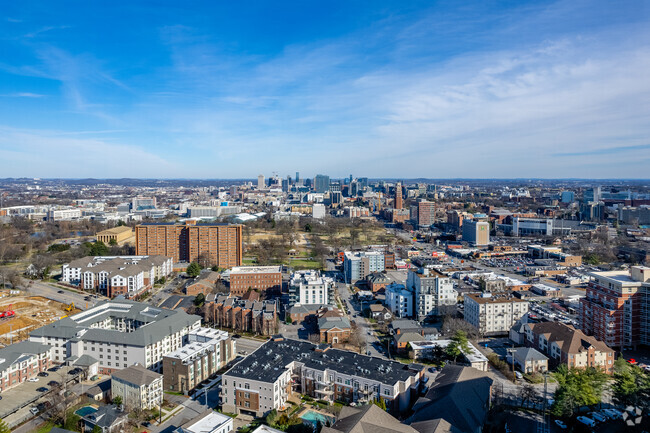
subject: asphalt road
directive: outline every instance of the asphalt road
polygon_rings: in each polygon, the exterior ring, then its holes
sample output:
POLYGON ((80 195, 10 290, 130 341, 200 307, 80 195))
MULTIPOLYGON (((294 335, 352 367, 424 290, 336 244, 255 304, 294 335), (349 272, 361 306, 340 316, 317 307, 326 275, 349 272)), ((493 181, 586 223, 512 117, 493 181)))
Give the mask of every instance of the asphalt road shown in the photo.
POLYGON ((369 355, 382 358, 386 358, 383 352, 383 348, 378 340, 366 318, 363 317, 360 303, 358 303, 352 298, 352 294, 346 284, 338 282, 337 285, 340 301, 345 304, 350 313, 350 320, 354 320, 359 328, 361 333, 364 337, 369 355))
POLYGON ((34 281, 25 289, 30 296, 39 296, 59 302, 67 304, 74 302, 76 308, 84 310, 93 306, 98 301, 108 299, 100 295, 97 299, 92 296, 88 302, 84 298, 89 295, 83 292, 70 289, 64 289, 39 281, 34 281))

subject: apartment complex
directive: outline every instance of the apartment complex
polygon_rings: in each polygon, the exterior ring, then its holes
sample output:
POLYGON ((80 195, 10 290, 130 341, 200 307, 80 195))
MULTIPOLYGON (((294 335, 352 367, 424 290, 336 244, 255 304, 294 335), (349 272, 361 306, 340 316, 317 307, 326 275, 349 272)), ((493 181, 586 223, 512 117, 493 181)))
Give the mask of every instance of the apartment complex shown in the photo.
POLYGON ((102 242, 107 245, 114 243, 118 245, 123 244, 128 241, 134 240, 134 232, 132 228, 127 226, 119 226, 113 228, 101 231, 96 234, 96 239, 98 242, 102 242))
POLYGON ((490 226, 488 222, 484 221, 465 220, 462 226, 462 239, 467 242, 475 246, 481 247, 489 245, 490 241, 490 226))
POLYGON ((233 413, 244 413, 260 417, 272 410, 286 406, 288 397, 294 393, 308 395, 319 400, 362 403, 382 399, 391 412, 401 412, 406 410, 417 393, 423 373, 423 366, 410 368, 402 363, 362 355, 352 352, 331 348, 327 345, 317 345, 304 341, 275 338, 267 342, 222 376, 222 410, 233 413))
POLYGON ((650 267, 634 266, 627 271, 590 272, 591 280, 587 288, 585 297, 580 300, 580 313, 581 329, 589 335, 593 335, 611 347, 621 348, 650 343, 650 267))
POLYGON ((280 293, 282 289, 282 270, 281 266, 247 266, 243 267, 234 267, 230 273, 230 294, 234 296, 239 296, 243 295, 248 291, 252 289, 261 291, 265 293, 274 294, 280 293))
POLYGON ((162 404, 163 396, 163 375, 144 368, 142 365, 136 364, 129 367, 114 372, 111 377, 111 392, 112 398, 121 397, 123 405, 130 409, 144 410, 157 408, 162 404))
POLYGON ((414 308, 413 306, 414 296, 412 292, 407 290, 403 284, 393 282, 385 288, 385 304, 393 315, 397 318, 414 318, 414 308))
POLYGON ((147 223, 136 226, 136 255, 162 255, 172 257, 175 262, 192 262, 198 260, 199 256, 208 258, 211 264, 223 268, 231 268, 242 264, 242 226, 226 224, 192 224, 188 221, 185 225, 173 223, 147 223))
POLYGON ((547 355, 555 367, 562 364, 570 368, 600 367, 608 374, 612 373, 614 361, 614 351, 603 342, 593 337, 587 336, 581 331, 571 326, 556 322, 542 322, 538 323, 524 323, 524 330, 526 338, 526 345, 534 348, 547 355))
POLYGON ((0 349, 0 392, 1 392, 35 377, 41 372, 46 371, 51 365, 51 347, 43 344, 27 341, 21 342, 9 345, 0 349))
POLYGON ((245 300, 238 297, 233 297, 222 294, 219 295, 211 294, 207 296, 205 306, 205 320, 213 324, 218 327, 231 329, 235 332, 249 332, 261 335, 271 335, 275 333, 277 328, 277 321, 278 307, 275 301, 267 300, 263 301, 245 300))
POLYGON ((88 291, 96 291, 110 298, 120 295, 130 298, 137 296, 152 287, 155 281, 161 278, 169 276, 173 271, 173 262, 170 257, 158 256, 100 256, 96 257, 86 257, 75 260, 67 264, 62 265, 62 281, 88 291))
POLYGON ((383 252, 375 251, 369 251, 365 252, 345 252, 343 266, 344 264, 344 273, 345 279, 348 284, 352 284, 367 277, 370 274, 374 272, 380 272, 385 270, 385 258, 383 252))
POLYGON ((437 315, 443 306, 456 305, 458 296, 458 292, 453 287, 453 283, 451 279, 429 268, 424 268, 420 272, 409 271, 406 284, 406 289, 413 293, 414 299, 413 303, 414 313, 418 320, 422 320, 428 316, 437 315))
POLYGON ((334 279, 321 275, 320 271, 314 270, 305 270, 303 271, 297 271, 292 274, 289 286, 289 307, 298 304, 333 304, 334 290, 334 279))
POLYGON ((30 341, 51 346, 53 361, 62 362, 68 358, 88 355, 99 361, 99 374, 108 374, 137 363, 160 373, 163 356, 180 348, 187 342, 187 335, 200 327, 201 320, 199 316, 189 315, 181 310, 171 310, 155 308, 147 304, 125 300, 101 302, 94 307, 72 316, 66 317, 30 332, 30 341))
POLYGON ((410 219, 418 226, 423 228, 427 228, 434 224, 435 224, 435 203, 424 200, 420 200, 415 204, 411 206, 411 212, 410 219))
POLYGON ((210 328, 201 328, 188 334, 188 344, 179 349, 164 356, 163 361, 164 380, 163 387, 164 391, 187 393, 192 390, 204 380, 209 378, 235 358, 236 352, 235 341, 230 338, 226 332, 210 328))
POLYGON ((529 310, 529 302, 516 298, 510 294, 502 295, 494 295, 490 293, 484 293, 480 294, 464 294, 464 317, 466 321, 478 329, 480 336, 501 335, 508 335, 510 328, 529 310))

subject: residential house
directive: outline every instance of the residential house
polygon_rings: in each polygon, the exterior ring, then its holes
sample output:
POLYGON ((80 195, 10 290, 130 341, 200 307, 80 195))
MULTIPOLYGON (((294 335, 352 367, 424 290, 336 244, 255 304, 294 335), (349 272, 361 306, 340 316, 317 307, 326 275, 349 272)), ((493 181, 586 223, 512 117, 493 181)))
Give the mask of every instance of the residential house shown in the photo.
POLYGON ((121 410, 117 407, 113 405, 109 405, 105 406, 100 406, 97 410, 82 417, 80 421, 81 429, 82 433, 93 433, 96 427, 100 429, 101 433, 117 433, 125 429, 127 425, 129 412, 121 410))
POLYGON ((374 404, 371 404, 360 407, 343 407, 335 423, 331 426, 324 426, 320 433, 368 433, 372 432, 391 433, 419 433, 413 427, 403 424, 391 415, 374 404))
POLYGON ((548 371, 548 358, 538 351, 531 347, 521 347, 516 349, 511 355, 514 360, 515 366, 522 372, 526 374, 541 373, 548 371))
POLYGON ((490 374, 473 368, 447 364, 438 375, 426 395, 418 399, 412 409, 413 413, 405 422, 421 433, 442 432, 462 432, 481 433, 485 423, 491 402, 493 380, 490 374))

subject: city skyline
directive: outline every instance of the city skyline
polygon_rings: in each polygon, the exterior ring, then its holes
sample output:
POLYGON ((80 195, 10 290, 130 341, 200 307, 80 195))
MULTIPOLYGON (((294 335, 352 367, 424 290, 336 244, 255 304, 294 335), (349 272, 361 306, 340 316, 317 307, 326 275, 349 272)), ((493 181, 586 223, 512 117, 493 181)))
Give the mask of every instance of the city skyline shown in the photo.
POLYGON ((296 169, 307 178, 322 172, 337 180, 357 172, 368 178, 427 179, 552 179, 645 179, 649 160, 650 83, 645 72, 650 64, 649 5, 637 1, 617 2, 555 1, 486 5, 481 2, 445 4, 386 2, 352 4, 348 2, 223 4, 194 3, 192 10, 167 2, 155 7, 144 4, 9 4, 1 18, 0 91, 0 160, 4 161, 2 177, 74 178, 254 179, 260 172, 269 177, 273 170, 293 176, 296 169))

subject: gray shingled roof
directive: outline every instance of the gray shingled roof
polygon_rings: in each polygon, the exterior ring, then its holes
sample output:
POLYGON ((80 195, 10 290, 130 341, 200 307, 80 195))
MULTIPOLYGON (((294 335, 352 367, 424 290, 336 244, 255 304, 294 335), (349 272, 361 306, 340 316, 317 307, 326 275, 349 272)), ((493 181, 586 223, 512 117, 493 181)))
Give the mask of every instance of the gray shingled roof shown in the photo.
POLYGON ((195 323, 201 317, 194 315, 190 315, 181 310, 170 310, 157 308, 143 303, 126 300, 102 302, 91 309, 46 325, 31 332, 29 336, 40 337, 55 337, 69 339, 78 337, 85 341, 94 341, 143 347, 161 340, 167 336, 195 323), (90 328, 92 324, 103 321, 112 317, 121 317, 139 321, 144 324, 132 332, 122 332, 110 329, 90 328), (103 306, 109 306, 103 311, 99 309, 97 314, 90 319, 86 319, 91 312, 103 306))
POLYGON ((148 386, 156 380, 161 378, 163 374, 159 374, 147 369, 140 365, 134 365, 127 368, 117 371, 112 374, 112 377, 137 386, 141 386, 143 385, 148 386))
POLYGON ((0 349, 0 371, 5 370, 18 360, 25 355, 31 355, 44 353, 52 350, 49 346, 39 343, 27 341, 12 344, 0 349))

